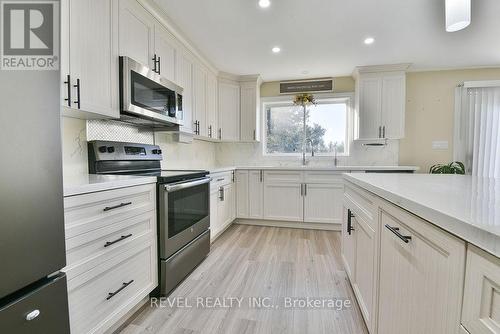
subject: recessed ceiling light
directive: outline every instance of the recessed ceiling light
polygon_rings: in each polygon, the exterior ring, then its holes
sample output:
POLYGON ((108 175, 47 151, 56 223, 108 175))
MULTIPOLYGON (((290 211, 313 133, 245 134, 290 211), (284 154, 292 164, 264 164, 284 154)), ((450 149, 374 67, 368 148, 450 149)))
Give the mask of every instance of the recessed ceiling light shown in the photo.
POLYGON ((369 37, 364 40, 364 44, 365 44, 369 45, 374 43, 375 39, 371 37, 369 37))
POLYGON ((259 3, 258 3, 261 8, 266 8, 270 6, 270 0, 259 0, 259 3))
POLYGON ((272 50, 273 53, 279 53, 281 51, 280 47, 273 47, 272 50))

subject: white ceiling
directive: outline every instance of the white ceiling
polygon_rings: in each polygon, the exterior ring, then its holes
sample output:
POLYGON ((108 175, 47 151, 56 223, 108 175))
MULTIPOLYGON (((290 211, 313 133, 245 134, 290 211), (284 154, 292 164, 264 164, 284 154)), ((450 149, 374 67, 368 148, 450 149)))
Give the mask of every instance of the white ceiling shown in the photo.
POLYGON ((464 30, 453 33, 445 33, 444 18, 444 0, 271 0, 271 6, 266 9, 259 8, 256 0, 155 0, 185 35, 219 70, 236 74, 261 74, 265 81, 271 80, 350 75, 354 66, 413 62, 412 70, 454 68, 485 66, 500 66, 500 0, 472 0, 472 24, 464 30), (368 35, 377 39, 373 45, 367 46, 362 42, 368 35), (281 46, 281 53, 273 54, 270 49, 274 46, 281 46))

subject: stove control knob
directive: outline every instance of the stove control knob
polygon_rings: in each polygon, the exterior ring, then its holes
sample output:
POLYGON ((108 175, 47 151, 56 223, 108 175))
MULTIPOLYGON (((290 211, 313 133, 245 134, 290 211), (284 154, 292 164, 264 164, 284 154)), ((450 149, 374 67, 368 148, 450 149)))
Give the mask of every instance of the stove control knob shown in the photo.
POLYGON ((159 154, 157 155, 161 154, 161 150, 159 149, 153 149, 152 152, 154 154, 159 154))
POLYGON ((107 151, 107 147, 105 146, 100 146, 98 149, 99 152, 101 153, 105 153, 107 151))
POLYGON ((157 154, 162 154, 162 150, 160 149, 158 149, 157 152, 157 154))
POLYGON ((108 153, 112 153, 116 150, 115 149, 112 145, 111 147, 107 147, 107 149, 108 153))

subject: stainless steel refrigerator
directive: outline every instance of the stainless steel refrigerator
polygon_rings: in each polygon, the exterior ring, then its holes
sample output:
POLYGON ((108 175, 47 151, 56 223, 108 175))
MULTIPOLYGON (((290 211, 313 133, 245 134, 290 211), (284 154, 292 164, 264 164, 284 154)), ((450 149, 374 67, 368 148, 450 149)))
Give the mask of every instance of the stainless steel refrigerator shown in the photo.
POLYGON ((65 275, 59 272, 65 265, 65 255, 60 114, 60 74, 58 70, 40 71, 0 70, 0 333, 65 333, 69 333, 69 323, 66 279, 65 275))

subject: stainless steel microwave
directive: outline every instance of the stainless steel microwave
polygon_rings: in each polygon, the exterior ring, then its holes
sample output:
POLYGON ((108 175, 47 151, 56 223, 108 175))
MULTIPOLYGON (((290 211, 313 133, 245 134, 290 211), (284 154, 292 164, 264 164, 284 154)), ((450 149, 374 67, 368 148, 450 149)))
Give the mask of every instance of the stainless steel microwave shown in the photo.
POLYGON ((121 120, 139 125, 157 127, 168 127, 177 128, 182 125, 183 114, 182 103, 182 97, 183 89, 179 86, 162 77, 157 73, 146 66, 137 62, 129 57, 122 56, 119 58, 120 70, 120 98, 121 120))

